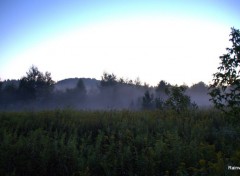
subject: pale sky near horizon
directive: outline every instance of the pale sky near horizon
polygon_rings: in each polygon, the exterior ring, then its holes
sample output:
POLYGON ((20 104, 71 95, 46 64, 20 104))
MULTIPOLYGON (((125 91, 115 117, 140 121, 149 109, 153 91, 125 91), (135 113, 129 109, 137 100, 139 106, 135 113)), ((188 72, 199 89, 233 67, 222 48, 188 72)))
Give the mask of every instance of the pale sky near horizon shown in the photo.
POLYGON ((220 55, 226 53, 225 47, 232 47, 228 40, 232 26, 240 30, 240 1, 229 0, 223 1, 210 0, 206 1, 157 1, 151 0, 147 1, 125 0, 121 1, 71 0, 67 1, 63 0, 1 0, 0 5, 0 79, 20 79, 28 70, 31 65, 35 65, 43 72, 48 71, 52 73, 52 78, 56 81, 67 78, 81 77, 101 79, 103 71, 116 74, 118 76, 135 80, 138 76, 142 82, 146 82, 154 86, 162 79, 172 84, 181 84, 185 83, 189 85, 202 81, 208 84, 212 79, 212 74, 217 71, 220 55))

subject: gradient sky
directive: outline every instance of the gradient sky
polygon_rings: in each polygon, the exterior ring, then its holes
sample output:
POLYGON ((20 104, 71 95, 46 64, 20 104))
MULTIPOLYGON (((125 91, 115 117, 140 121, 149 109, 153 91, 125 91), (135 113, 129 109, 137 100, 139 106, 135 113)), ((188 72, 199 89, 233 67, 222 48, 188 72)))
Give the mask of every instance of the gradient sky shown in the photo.
POLYGON ((105 71, 116 74, 117 76, 132 79, 139 77, 142 82, 146 82, 155 86, 161 79, 174 84, 180 84, 184 83, 191 85, 200 81, 207 83, 212 80, 212 75, 217 69, 219 62, 219 56, 226 53, 225 48, 231 46, 229 41, 230 27, 240 28, 240 1, 227 0, 223 1, 219 0, 213 1, 209 0, 193 1, 159 1, 124 0, 120 1, 72 0, 0 0, 0 79, 19 79, 24 75, 31 65, 37 66, 41 72, 50 71, 55 81, 72 77, 87 77, 101 79, 101 75, 105 71))

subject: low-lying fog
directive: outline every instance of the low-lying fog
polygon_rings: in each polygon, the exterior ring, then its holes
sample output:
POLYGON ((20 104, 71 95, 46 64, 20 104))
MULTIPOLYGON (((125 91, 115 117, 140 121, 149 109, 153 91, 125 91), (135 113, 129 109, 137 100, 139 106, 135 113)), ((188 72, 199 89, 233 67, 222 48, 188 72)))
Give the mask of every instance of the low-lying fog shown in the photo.
MULTIPOLYGON (((36 93, 34 98, 31 99, 19 98, 19 93, 18 89, 19 83, 18 81, 4 81, 1 87, 0 102, 0 110, 42 110, 64 108, 68 108, 90 110, 128 109, 133 110, 138 110, 142 109, 142 105, 143 97, 148 90, 153 99, 158 98, 162 98, 167 97, 163 90, 159 91, 157 86, 155 87, 150 87, 147 85, 142 85, 138 83, 128 82, 116 82, 116 84, 104 86, 101 81, 95 79, 83 78, 73 78, 60 81, 54 84, 54 87, 51 93, 45 94, 36 93)), ((208 87, 203 82, 199 82, 199 83, 187 88, 185 94, 190 97, 192 102, 195 102, 199 108, 204 107, 208 107, 212 105, 209 100, 210 98, 208 94, 208 87)))

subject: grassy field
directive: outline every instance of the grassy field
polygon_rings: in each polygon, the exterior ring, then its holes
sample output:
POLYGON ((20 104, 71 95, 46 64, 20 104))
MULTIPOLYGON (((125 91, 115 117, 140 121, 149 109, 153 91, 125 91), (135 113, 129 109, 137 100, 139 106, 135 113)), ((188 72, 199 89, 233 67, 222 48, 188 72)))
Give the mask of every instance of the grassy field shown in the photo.
POLYGON ((240 128, 239 123, 217 111, 213 110, 200 110, 183 112, 179 114, 171 111, 139 111, 135 112, 129 111, 89 111, 58 110, 54 111, 30 112, 0 112, 0 175, 68 175, 72 176, 83 175, 197 175, 240 175, 240 170, 228 170, 228 166, 240 166, 240 128))

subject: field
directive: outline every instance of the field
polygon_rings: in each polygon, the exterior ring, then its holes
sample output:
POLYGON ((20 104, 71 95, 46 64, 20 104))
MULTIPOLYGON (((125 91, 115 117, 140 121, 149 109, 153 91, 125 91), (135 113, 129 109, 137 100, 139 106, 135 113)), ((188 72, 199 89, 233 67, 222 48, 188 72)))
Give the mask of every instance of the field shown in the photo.
POLYGON ((233 117, 229 117, 213 109, 207 110, 199 110, 176 113, 172 111, 87 111, 62 110, 33 112, 0 112, 0 175, 42 175, 68 175, 72 176, 85 175, 199 175, 240 175, 240 170, 231 170, 228 166, 240 166, 240 127, 238 122, 233 117))

